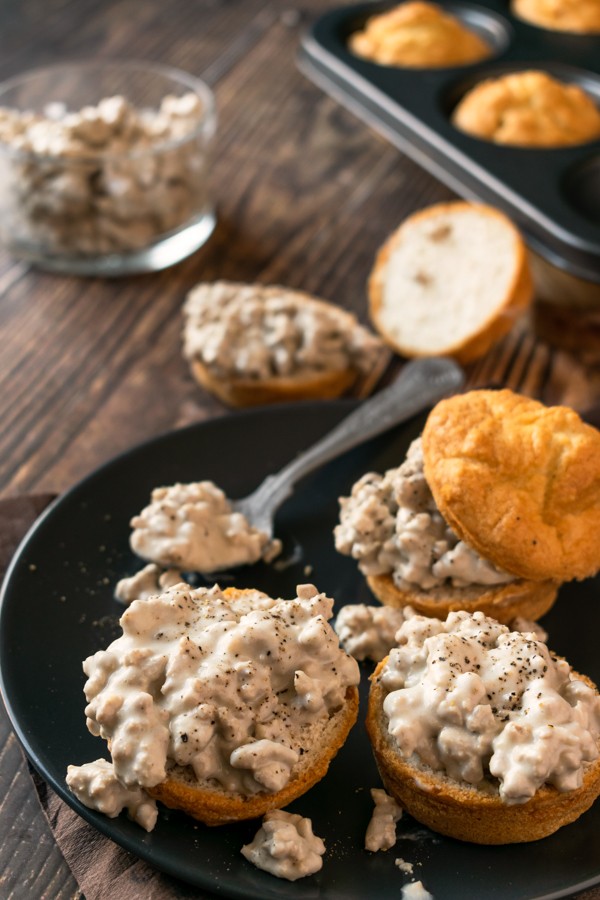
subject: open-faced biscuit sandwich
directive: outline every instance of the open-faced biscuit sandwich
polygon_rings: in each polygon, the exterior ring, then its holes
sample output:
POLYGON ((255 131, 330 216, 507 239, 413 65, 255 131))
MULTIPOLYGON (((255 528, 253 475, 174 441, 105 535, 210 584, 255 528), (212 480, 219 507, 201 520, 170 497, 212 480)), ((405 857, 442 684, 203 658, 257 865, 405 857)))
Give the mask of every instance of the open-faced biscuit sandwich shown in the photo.
POLYGON ((380 340, 359 324, 354 315, 332 304, 303 292, 283 287, 218 281, 198 285, 190 292, 184 306, 184 354, 198 383, 232 407, 244 407, 277 402, 338 397, 350 389, 362 397, 371 391, 392 357, 380 340))
POLYGON ((480 610, 506 624, 518 616, 535 620, 552 606, 560 583, 593 575, 600 567, 600 433, 567 407, 550 407, 507 390, 479 390, 455 396, 437 404, 428 417, 421 438, 412 443, 404 463, 382 475, 368 472, 354 486, 350 497, 341 499, 340 523, 335 530, 336 549, 357 559, 373 593, 385 604, 401 607, 409 606, 426 615, 445 618, 450 610, 480 610))
POLYGON ((480 613, 452 612, 445 622, 417 615, 407 619, 397 634, 397 645, 373 674, 366 725, 385 790, 419 821, 444 835, 481 844, 499 844, 537 840, 576 820, 600 795, 600 694, 589 679, 574 672, 565 661, 556 657, 535 635, 512 631, 480 613))
POLYGON ((107 740, 112 759, 70 767, 66 782, 82 803, 114 817, 124 808, 149 831, 157 819, 155 800, 185 812, 210 826, 259 816, 285 806, 321 780, 358 716, 358 664, 342 650, 329 623, 333 602, 311 585, 300 585, 294 600, 275 600, 256 590, 191 588, 183 582, 158 595, 133 602, 121 618, 122 636, 84 662, 87 724, 90 732, 107 740))
POLYGON ((370 17, 362 30, 354 32, 348 41, 351 51, 361 57, 380 64, 404 67, 435 68, 471 64, 491 56, 491 48, 481 37, 437 4, 418 0, 409 0, 389 10, 370 17))

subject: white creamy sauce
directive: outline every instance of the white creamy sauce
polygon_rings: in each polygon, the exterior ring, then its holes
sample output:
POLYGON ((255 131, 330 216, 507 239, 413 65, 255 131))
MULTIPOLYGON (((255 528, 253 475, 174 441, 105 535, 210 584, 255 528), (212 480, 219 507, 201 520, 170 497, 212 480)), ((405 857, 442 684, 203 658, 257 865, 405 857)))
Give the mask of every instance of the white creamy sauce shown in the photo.
POLYGON ((103 813, 113 819, 126 809, 130 818, 139 824, 147 831, 152 831, 156 823, 158 812, 156 803, 142 788, 126 788, 115 776, 113 765, 103 758, 80 766, 69 765, 66 780, 68 787, 85 806, 103 813))
POLYGON ((381 683, 388 692, 383 704, 390 734, 394 739, 402 756, 444 773, 455 780, 474 785, 497 785, 501 799, 508 804, 526 802, 545 783, 565 792, 581 786, 584 766, 598 757, 597 741, 600 736, 600 695, 574 676, 566 662, 554 656, 533 634, 514 632, 479 613, 454 612, 444 622, 416 615, 407 620, 398 633, 398 647, 393 649, 381 675, 381 683))
POLYGON ((416 881, 402 886, 401 900, 434 900, 433 895, 428 891, 425 888, 421 881, 416 881))
POLYGON ((325 851, 325 845, 322 839, 313 834, 311 820, 282 810, 274 810, 267 813, 259 830, 251 843, 242 847, 241 852, 245 858, 257 867, 278 877, 293 881, 318 872, 322 867, 322 857, 325 851))
POLYGON ((184 333, 184 354, 190 360, 198 359, 218 376, 257 379, 353 368, 367 372, 371 370, 382 348, 381 341, 357 323, 354 317, 343 310, 313 302, 303 294, 275 286, 247 285, 228 282, 217 282, 210 284, 199 284, 189 295, 184 307, 186 322, 184 333))
POLYGON ((229 600, 218 587, 193 589, 180 584, 157 596, 132 603, 121 618, 122 636, 84 662, 87 725, 91 733, 110 741, 115 776, 125 788, 151 787, 165 780, 172 766, 188 767, 189 776, 214 787, 248 796, 260 792, 277 792, 287 784, 326 720, 343 706, 348 688, 359 683, 358 664, 339 647, 337 636, 328 623, 334 602, 311 585, 299 585, 296 600, 274 600, 257 591, 229 600))
POLYGON ((253 527, 241 513, 235 512, 223 491, 210 481, 204 481, 156 488, 152 492, 150 504, 131 520, 132 532, 130 539, 132 550, 142 558, 166 568, 176 567, 182 570, 209 573, 240 565, 254 563, 261 559, 269 561, 280 552, 281 544, 278 540, 271 540, 267 534, 253 527))
POLYGON ((401 858, 395 858, 395 865, 405 874, 412 875, 414 870, 414 864, 401 858))
POLYGON ((499 570, 458 539, 439 512, 424 474, 421 440, 417 439, 411 444, 405 461, 400 467, 388 470, 383 476, 375 473, 367 473, 353 486, 351 496, 340 499, 340 523, 334 530, 336 550, 358 560, 361 571, 367 575, 390 574, 398 588, 427 590, 444 585, 455 587, 505 584, 515 580, 514 576, 499 570))
POLYGON ((402 816, 402 809, 397 802, 382 789, 371 789, 371 794, 374 804, 374 810, 366 832, 365 841, 365 849, 374 852, 391 849, 396 844, 396 824, 402 816))
POLYGON ((136 600, 144 600, 169 588, 184 581, 180 572, 175 569, 163 570, 154 563, 150 563, 133 575, 122 579, 115 586, 115 598, 121 602, 127 605, 136 600))
POLYGON ((413 610, 409 607, 402 609, 385 606, 370 606, 363 604, 348 604, 341 609, 337 616, 334 627, 345 650, 356 659, 360 661, 367 659, 378 662, 386 656, 395 644, 395 635, 407 617, 413 614, 413 610))

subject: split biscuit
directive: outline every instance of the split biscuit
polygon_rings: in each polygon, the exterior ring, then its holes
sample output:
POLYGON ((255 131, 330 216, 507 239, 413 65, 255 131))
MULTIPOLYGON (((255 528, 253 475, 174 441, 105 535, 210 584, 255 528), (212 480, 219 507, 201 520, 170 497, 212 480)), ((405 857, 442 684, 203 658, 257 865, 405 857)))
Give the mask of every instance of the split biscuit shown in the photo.
POLYGON ((356 396, 366 396, 371 392, 390 360, 391 354, 378 338, 360 325, 353 314, 333 304, 302 292, 279 286, 216 281, 197 285, 189 294, 184 307, 184 352, 196 382, 231 407, 245 407, 282 402, 336 398, 351 389, 356 396))
POLYGON ((494 391, 473 391, 439 402, 429 415, 423 433, 424 473, 442 516, 459 537, 497 567, 524 579, 561 582, 590 576, 600 569, 600 433, 567 407, 549 407, 508 390, 494 391))

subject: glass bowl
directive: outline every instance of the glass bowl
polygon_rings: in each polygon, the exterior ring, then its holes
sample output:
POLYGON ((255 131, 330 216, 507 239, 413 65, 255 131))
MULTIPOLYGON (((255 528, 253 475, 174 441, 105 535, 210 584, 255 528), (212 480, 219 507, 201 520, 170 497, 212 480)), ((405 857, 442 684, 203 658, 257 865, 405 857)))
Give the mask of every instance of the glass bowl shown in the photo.
POLYGON ((216 225, 210 194, 210 154, 217 121, 212 91, 201 80, 173 68, 141 62, 70 62, 38 69, 0 84, 0 241, 15 256, 47 269, 75 274, 112 276, 161 270, 183 259, 203 245, 216 225))

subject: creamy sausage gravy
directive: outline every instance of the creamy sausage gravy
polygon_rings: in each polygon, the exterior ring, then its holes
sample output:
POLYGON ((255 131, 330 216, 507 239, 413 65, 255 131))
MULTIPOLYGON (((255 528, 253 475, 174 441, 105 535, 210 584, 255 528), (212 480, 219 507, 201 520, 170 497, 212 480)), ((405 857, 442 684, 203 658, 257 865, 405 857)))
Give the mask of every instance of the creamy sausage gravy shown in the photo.
POLYGON ((261 827, 251 843, 242 847, 241 852, 245 858, 261 869, 281 878, 294 881, 302 877, 316 873, 322 868, 322 856, 325 851, 325 845, 322 839, 313 834, 311 820, 282 810, 274 810, 266 813, 261 827))
POLYGON ((367 473, 353 486, 351 496, 340 500, 340 523, 334 530, 336 550, 358 560, 361 571, 366 575, 390 574, 398 588, 409 590, 416 588, 424 591, 444 585, 455 587, 504 584, 515 580, 514 576, 499 570, 460 540, 443 519, 437 507, 424 474, 421 442, 419 438, 411 444, 405 462, 398 468, 389 470, 382 476, 375 473, 367 473))
POLYGON ((233 510, 231 503, 221 489, 210 480, 155 488, 152 492, 150 504, 131 520, 132 531, 130 542, 132 550, 142 558, 166 568, 174 566, 181 570, 209 573, 244 564, 252 564, 261 559, 269 562, 281 551, 281 541, 271 540, 267 534, 253 527, 245 516, 233 510))

